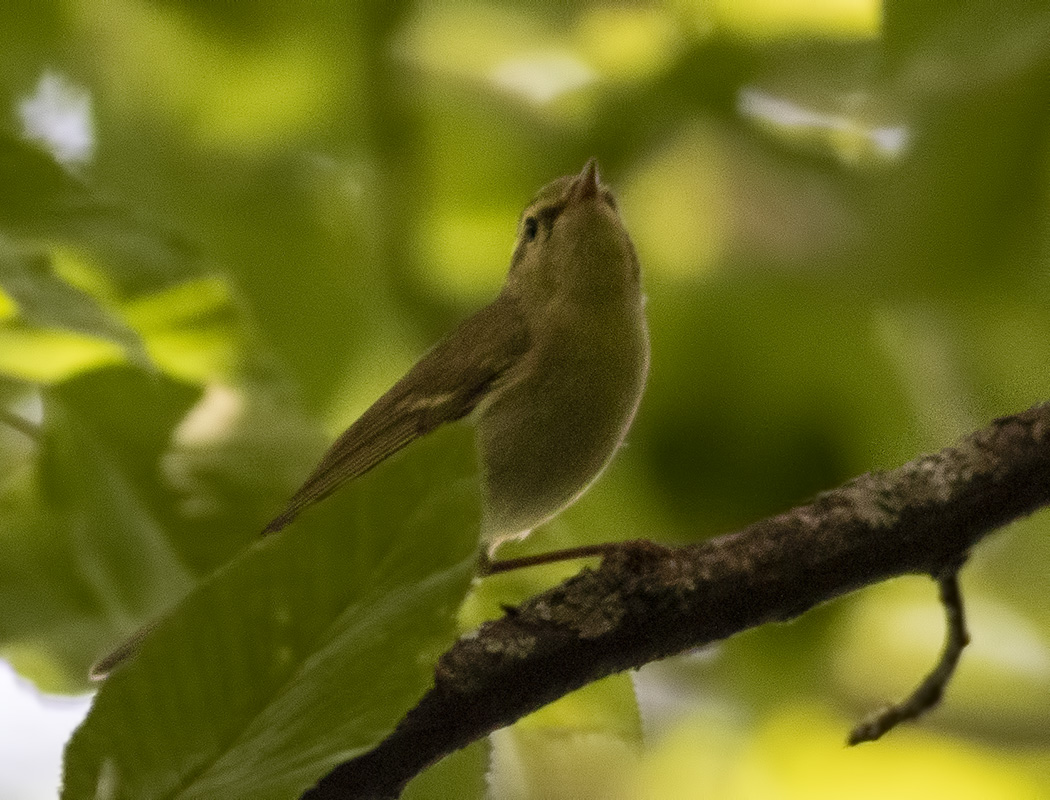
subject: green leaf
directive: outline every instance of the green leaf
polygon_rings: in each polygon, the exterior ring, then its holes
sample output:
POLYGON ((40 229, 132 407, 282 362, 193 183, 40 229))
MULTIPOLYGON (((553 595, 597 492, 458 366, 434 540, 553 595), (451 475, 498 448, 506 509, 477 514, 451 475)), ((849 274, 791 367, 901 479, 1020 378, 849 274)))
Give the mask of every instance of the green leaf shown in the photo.
POLYGON ((101 305, 98 300, 86 292, 65 282, 53 271, 49 257, 44 252, 33 252, 16 246, 0 235, 0 287, 16 303, 21 321, 33 327, 48 330, 56 329, 76 333, 117 344, 130 360, 145 368, 150 362, 140 338, 131 328, 101 305))
POLYGON ((484 738, 445 757, 410 781, 401 796, 401 800, 437 800, 453 797, 459 800, 482 800, 489 796, 486 783, 490 749, 489 740, 484 738))
POLYGON ((54 387, 45 395, 51 404, 58 403, 67 408, 75 408, 77 416, 114 446, 128 461, 129 472, 140 478, 158 471, 158 462, 171 445, 172 431, 201 396, 201 391, 195 387, 159 375, 147 374, 130 367, 119 367, 85 374, 54 387))
POLYGON ((611 797, 627 782, 641 752, 642 736, 641 720, 631 677, 623 672, 589 684, 490 736, 491 764, 488 781, 496 797, 544 798, 611 797))
POLYGON ((121 293, 131 295, 160 288, 202 274, 203 266, 197 246, 153 220, 141 210, 140 203, 117 202, 100 191, 87 180, 58 163, 51 154, 0 129, 0 230, 17 240, 59 242, 90 250, 101 256, 99 264, 121 293))
POLYGON ((188 589, 192 578, 170 545, 151 499, 148 482, 128 468, 135 463, 73 408, 54 401, 48 405, 47 439, 42 461, 43 501, 55 528, 62 531, 81 577, 91 590, 104 615, 117 623, 135 619, 165 606, 188 589))
POLYGON ((65 169, 47 152, 4 131, 0 131, 0 225, 7 227, 32 226, 44 219, 54 220, 74 209, 88 210, 95 207, 90 189, 81 180, 65 169))
POLYGON ((469 585, 477 545, 480 505, 473 437, 465 426, 450 426, 420 441, 307 514, 280 535, 263 540, 205 582, 148 636, 136 658, 109 678, 99 693, 89 716, 67 747, 63 798, 268 798, 294 798, 337 763, 370 748, 386 735, 432 682, 433 661, 455 638, 454 614, 469 585))
MULTIPOLYGON (((43 396, 44 414, 39 445, 14 462, 5 477, 0 502, 0 642, 6 656, 20 651, 23 663, 51 662, 50 674, 65 674, 65 682, 48 681, 50 689, 83 690, 88 665, 114 636, 173 603, 187 592, 197 579, 174 543, 173 496, 160 477, 160 458, 168 448, 172 430, 200 394, 194 388, 126 367, 93 372, 48 390, 43 396)), ((41 681, 41 674, 30 672, 28 676, 41 681)))

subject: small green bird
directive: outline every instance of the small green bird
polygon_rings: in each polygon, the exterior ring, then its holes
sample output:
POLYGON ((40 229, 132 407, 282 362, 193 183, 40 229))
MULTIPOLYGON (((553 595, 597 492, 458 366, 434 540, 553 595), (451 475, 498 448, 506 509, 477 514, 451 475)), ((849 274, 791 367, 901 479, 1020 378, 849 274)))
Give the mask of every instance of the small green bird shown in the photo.
POLYGON ((595 159, 590 159, 578 175, 561 177, 542 189, 522 213, 507 280, 495 300, 466 320, 427 353, 336 440, 284 511, 263 530, 265 535, 282 529, 305 509, 437 426, 474 413, 483 475, 483 537, 490 555, 501 541, 523 536, 577 500, 600 474, 620 446, 638 408, 648 373, 649 342, 637 255, 609 190, 601 183, 595 159))

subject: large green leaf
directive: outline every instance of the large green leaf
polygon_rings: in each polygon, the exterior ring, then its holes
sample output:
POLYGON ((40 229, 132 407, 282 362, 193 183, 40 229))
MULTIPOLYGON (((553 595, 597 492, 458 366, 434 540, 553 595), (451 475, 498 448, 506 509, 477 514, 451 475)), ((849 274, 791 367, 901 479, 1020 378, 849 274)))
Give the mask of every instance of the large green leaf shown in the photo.
POLYGON ((432 435, 359 480, 279 535, 263 540, 204 583, 150 634, 136 658, 109 678, 97 696, 92 712, 67 747, 63 798, 295 798, 336 763, 368 749, 383 737, 431 683, 433 661, 455 636, 454 614, 470 583, 481 509, 472 434, 456 425, 432 435))

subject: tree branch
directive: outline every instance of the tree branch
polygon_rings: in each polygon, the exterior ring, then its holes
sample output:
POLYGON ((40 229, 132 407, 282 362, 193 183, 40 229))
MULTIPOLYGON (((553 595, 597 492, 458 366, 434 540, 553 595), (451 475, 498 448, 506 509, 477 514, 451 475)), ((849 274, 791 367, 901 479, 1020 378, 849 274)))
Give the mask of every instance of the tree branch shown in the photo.
POLYGON ((971 547, 989 532, 1050 502, 1050 403, 996 421, 949 448, 920 457, 892 472, 865 474, 803 506, 710 541, 673 549, 640 540, 611 548, 597 570, 588 569, 460 639, 437 663, 434 686, 374 750, 342 764, 303 796, 311 800, 397 797, 409 779, 439 758, 599 678, 719 640, 764 623, 789 620, 822 603, 872 583, 907 574, 927 574, 942 582, 964 562, 971 547))

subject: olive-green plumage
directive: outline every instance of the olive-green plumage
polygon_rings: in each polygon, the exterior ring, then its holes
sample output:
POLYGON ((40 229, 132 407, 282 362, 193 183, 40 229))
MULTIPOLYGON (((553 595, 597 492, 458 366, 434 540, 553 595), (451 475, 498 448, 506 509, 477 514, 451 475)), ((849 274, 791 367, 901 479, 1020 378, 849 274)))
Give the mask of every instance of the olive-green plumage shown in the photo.
POLYGON ((640 401, 648 370, 649 344, 636 254, 608 189, 601 184, 593 158, 578 175, 559 178, 540 191, 523 213, 506 284, 494 301, 469 318, 432 349, 337 440, 285 509, 263 532, 277 532, 309 506, 435 427, 474 412, 484 479, 483 537, 492 549, 502 540, 525 534, 575 501, 603 470, 621 444, 640 401))

